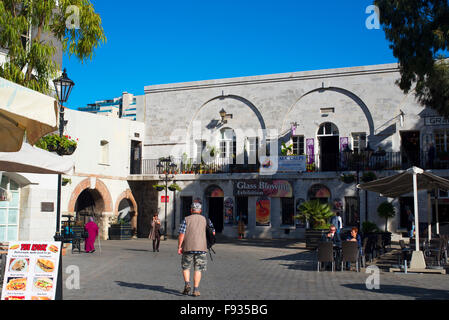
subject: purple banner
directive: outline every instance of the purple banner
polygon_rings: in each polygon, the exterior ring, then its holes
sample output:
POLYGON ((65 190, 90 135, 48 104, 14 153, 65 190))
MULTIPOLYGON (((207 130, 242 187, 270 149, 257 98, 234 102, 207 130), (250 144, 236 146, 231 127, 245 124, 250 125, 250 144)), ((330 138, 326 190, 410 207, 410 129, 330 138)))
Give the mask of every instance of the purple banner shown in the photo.
POLYGON ((312 164, 315 162, 314 155, 315 155, 314 148, 314 139, 312 138, 306 140, 307 155, 308 157, 307 164, 312 164))
POLYGON ((340 152, 343 152, 348 146, 349 142, 349 138, 347 137, 341 137, 340 140, 340 152))

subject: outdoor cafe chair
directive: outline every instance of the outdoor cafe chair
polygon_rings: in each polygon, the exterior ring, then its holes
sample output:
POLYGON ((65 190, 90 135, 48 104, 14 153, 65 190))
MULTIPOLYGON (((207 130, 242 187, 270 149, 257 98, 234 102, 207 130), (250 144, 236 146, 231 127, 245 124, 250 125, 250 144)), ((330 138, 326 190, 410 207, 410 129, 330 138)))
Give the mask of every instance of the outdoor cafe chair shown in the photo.
POLYGON ((350 262, 355 262, 356 264, 356 268, 357 272, 360 272, 359 263, 359 250, 358 243, 353 241, 344 241, 342 245, 341 270, 343 271, 344 270, 344 266, 347 262, 352 263, 350 262))
POLYGON ((382 235, 378 234, 375 240, 375 248, 374 246, 375 252, 375 256, 376 258, 385 253, 385 249, 382 235))
POLYGON ((333 250, 333 243, 331 242, 320 242, 319 244, 318 242, 317 253, 317 271, 319 272, 321 268, 321 264, 324 263, 329 263, 329 261, 332 265, 332 273, 335 269, 335 266, 333 250))
POLYGON ((435 262, 440 266, 443 259, 443 241, 440 237, 440 239, 431 239, 427 246, 426 251, 426 256, 430 259, 432 263, 435 262))
MULTIPOLYGON (((361 262, 361 264, 365 269, 366 265, 366 257, 368 254, 371 258, 371 253, 368 247, 369 241, 369 239, 365 237, 362 242, 362 251, 360 256, 361 262)), ((369 261, 371 262, 372 260, 370 257, 369 261)))

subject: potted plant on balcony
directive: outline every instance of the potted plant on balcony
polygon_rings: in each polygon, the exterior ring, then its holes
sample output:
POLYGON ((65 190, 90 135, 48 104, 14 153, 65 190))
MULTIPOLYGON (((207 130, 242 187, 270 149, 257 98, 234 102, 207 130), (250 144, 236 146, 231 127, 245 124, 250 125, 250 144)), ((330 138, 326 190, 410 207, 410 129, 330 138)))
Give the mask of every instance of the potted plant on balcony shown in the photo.
POLYGON ((356 179, 356 178, 354 174, 342 174, 340 178, 341 181, 348 184, 353 183, 356 179))
POLYGON ((364 183, 370 182, 378 179, 375 173, 370 171, 371 172, 364 172, 361 178, 361 181, 364 183))
POLYGON ((111 224, 108 231, 109 236, 109 240, 130 240, 132 237, 132 228, 128 220, 120 219, 115 218, 111 224))
POLYGON ((161 191, 165 190, 166 186, 165 185, 161 185, 155 184, 157 185, 153 185, 153 188, 158 191, 160 192, 161 191))
POLYGON ((322 203, 318 200, 312 200, 304 202, 300 205, 299 210, 299 214, 293 217, 309 225, 309 227, 306 231, 306 248, 315 248, 322 237, 328 230, 330 225, 328 222, 329 220, 334 214, 331 209, 331 205, 327 203, 322 203))

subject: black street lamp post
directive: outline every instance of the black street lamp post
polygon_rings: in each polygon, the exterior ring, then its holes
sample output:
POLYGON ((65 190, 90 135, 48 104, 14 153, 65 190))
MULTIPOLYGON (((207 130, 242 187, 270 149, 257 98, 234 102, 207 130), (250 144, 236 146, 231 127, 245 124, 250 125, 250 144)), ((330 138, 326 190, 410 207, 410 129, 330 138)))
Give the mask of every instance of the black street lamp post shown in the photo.
MULTIPOLYGON (((65 122, 64 119, 64 110, 63 103, 67 102, 69 96, 75 84, 74 82, 67 77, 66 69, 64 69, 62 76, 54 80, 53 81, 55 88, 59 104, 59 136, 62 137, 63 135, 65 122)), ((61 213, 61 191, 62 175, 58 173, 57 200, 56 225, 56 232, 54 238, 55 241, 61 241, 61 251, 63 243, 62 242, 63 238, 61 235, 60 225, 61 213)), ((60 256, 58 274, 56 293, 56 300, 62 300, 62 254, 60 251, 60 256)))
POLYGON ((166 234, 167 232, 167 209, 168 197, 167 199, 168 193, 168 181, 169 181, 175 177, 174 175, 170 174, 170 171, 175 170, 177 166, 176 164, 172 163, 171 158, 169 157, 160 160, 158 165, 157 166, 160 172, 161 169, 165 169, 164 175, 160 175, 160 179, 161 179, 166 182, 165 183, 165 206, 164 227, 164 233, 165 231, 164 240, 168 239, 167 238, 166 234), (169 168, 171 170, 166 170, 169 168))
MULTIPOLYGON (((64 130, 64 110, 63 103, 67 102, 69 96, 75 84, 72 80, 67 77, 66 69, 64 69, 62 76, 54 80, 53 81, 59 103, 59 136, 62 137, 64 130)), ((58 173, 57 210, 56 231, 55 240, 60 241, 61 239, 57 240, 60 236, 60 224, 61 202, 61 189, 62 175, 58 173)))

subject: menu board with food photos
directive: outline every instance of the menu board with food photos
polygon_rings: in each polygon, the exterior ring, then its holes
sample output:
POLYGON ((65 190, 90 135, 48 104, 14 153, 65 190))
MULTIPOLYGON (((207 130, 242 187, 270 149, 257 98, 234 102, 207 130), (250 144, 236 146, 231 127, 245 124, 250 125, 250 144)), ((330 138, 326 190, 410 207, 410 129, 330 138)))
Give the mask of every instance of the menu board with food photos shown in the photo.
POLYGON ((8 248, 8 253, 5 268, 1 299, 4 300, 55 300, 56 285, 59 263, 59 257, 61 249, 61 242, 40 242, 30 241, 28 242, 10 242, 8 248))

